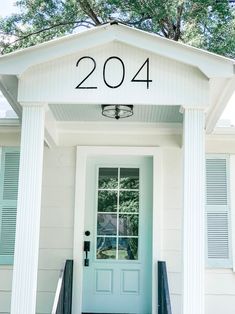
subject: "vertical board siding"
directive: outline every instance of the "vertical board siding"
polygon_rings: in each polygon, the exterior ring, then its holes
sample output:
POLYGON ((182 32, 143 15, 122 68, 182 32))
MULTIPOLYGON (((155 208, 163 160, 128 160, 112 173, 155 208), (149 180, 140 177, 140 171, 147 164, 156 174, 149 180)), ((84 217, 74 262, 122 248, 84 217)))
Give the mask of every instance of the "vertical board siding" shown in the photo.
POLYGON ((206 208, 207 230, 207 267, 232 267, 231 248, 231 242, 230 217, 229 185, 229 157, 222 155, 214 155, 210 156, 207 156, 206 163, 206 208))
MULTIPOLYGON (((55 59, 49 62, 39 64, 31 67, 21 75, 19 82, 19 91, 18 98, 20 102, 37 101, 55 104, 65 103, 70 104, 118 103, 151 104, 170 105, 207 106, 209 99, 209 80, 198 68, 142 50, 121 43, 116 41, 105 45, 99 46, 91 52, 90 50, 81 52, 55 59), (124 62, 125 68, 125 78, 122 85, 118 88, 108 88, 105 84, 103 78, 103 68, 105 61, 111 56, 118 56, 124 62), (152 80, 148 90, 145 82, 131 82, 134 76, 146 60, 149 57, 150 69, 150 79, 152 80), (97 66, 95 70, 84 83, 84 86, 98 87, 95 89, 90 89, 88 93, 86 89, 80 89, 74 88, 88 75, 88 69, 92 69, 93 63, 89 60, 83 60, 76 68, 76 62, 84 56, 92 56, 96 61, 97 66)), ((111 60, 106 67, 106 78, 109 83, 115 85, 119 82, 122 77, 122 68, 119 63, 111 60)), ((145 66, 138 77, 144 79, 146 76, 145 66)), ((70 119, 68 113, 67 119, 70 119)))

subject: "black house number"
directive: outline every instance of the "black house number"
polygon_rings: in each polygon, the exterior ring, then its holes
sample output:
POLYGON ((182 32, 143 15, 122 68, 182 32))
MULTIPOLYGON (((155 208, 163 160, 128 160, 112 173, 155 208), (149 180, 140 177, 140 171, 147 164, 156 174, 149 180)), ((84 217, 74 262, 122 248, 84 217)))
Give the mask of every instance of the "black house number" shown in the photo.
MULTIPOLYGON (((125 79, 126 69, 125 70, 125 65, 122 59, 116 56, 111 56, 104 62, 103 69, 103 80, 106 86, 109 88, 115 89, 120 87, 123 83, 125 79), (120 64, 122 71, 119 82, 115 85, 113 85, 110 83, 106 73, 106 65, 114 60, 117 60, 120 64)), ((140 83, 144 83, 146 84, 146 88, 149 89, 149 84, 153 81, 149 78, 150 74, 149 76, 150 69, 149 58, 147 58, 143 64, 140 67, 132 79, 131 82, 136 83, 136 82, 140 83), (141 72, 145 72, 146 78, 147 79, 138 79, 139 76, 141 72)), ((86 75, 75 88, 78 89, 96 89, 99 87, 95 86, 86 86, 85 81, 93 74, 96 69, 96 60, 93 58, 89 56, 84 56, 79 59, 76 64, 78 68, 82 61, 83 62, 89 62, 92 66, 91 70, 86 75)))

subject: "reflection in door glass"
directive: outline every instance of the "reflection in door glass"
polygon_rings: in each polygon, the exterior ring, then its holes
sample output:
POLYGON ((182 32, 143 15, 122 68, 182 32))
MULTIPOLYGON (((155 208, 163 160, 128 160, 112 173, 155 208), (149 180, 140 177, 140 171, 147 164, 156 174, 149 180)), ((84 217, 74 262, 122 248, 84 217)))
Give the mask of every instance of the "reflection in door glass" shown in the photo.
POLYGON ((120 171, 120 188, 123 189, 139 189, 139 169, 137 168, 121 168, 120 171))
POLYGON ((138 247, 139 225, 139 168, 103 168, 105 167, 99 169, 98 188, 97 221, 97 245, 96 258, 99 259, 138 260, 138 247))
POLYGON ((97 235, 116 235, 117 233, 117 215, 115 214, 98 214, 97 223, 97 235))
POLYGON ((99 168, 99 189, 113 189, 117 188, 118 184, 118 168, 99 168))
POLYGON ((97 259, 116 259, 116 238, 110 237, 97 237, 97 259))
POLYGON ((113 191, 103 190, 98 192, 98 211, 101 212, 116 212, 117 210, 117 191, 113 191))
POLYGON ((122 214, 120 215, 119 216, 119 235, 126 236, 138 236, 138 229, 139 219, 139 215, 135 214, 122 214))
POLYGON ((122 212, 138 212, 139 210, 139 191, 131 191, 127 190, 129 191, 120 191, 119 198, 119 211, 122 212))
POLYGON ((119 238, 118 251, 118 259, 121 260, 137 260, 138 258, 138 239, 136 238, 119 238))

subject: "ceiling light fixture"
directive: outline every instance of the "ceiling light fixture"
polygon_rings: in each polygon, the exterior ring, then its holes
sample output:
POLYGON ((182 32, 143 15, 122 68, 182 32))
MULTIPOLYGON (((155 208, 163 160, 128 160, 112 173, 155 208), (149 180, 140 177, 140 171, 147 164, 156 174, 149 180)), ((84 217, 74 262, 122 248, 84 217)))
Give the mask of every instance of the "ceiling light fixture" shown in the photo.
POLYGON ((117 120, 121 118, 125 118, 129 117, 133 115, 133 105, 114 105, 110 104, 108 105, 102 105, 102 115, 106 117, 111 118, 117 119, 117 120))

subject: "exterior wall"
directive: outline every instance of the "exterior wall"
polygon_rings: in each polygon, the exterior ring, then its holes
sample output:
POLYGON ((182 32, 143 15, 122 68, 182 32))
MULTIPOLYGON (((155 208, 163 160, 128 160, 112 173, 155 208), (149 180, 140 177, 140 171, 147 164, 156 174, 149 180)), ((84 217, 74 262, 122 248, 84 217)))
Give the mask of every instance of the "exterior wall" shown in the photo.
MULTIPOLYGON (((49 149, 45 147, 44 154, 43 184, 42 193, 41 223, 40 236, 39 266, 38 273, 37 311, 37 314, 51 313, 55 292, 60 271, 63 267, 65 260, 73 258, 73 224, 74 202, 75 159, 75 148, 63 148, 49 149)), ((0 314, 9 313, 10 309, 12 274, 12 266, 8 266, 0 265, 0 314)), ((6 138, 5 143, 0 145, 9 145, 15 146, 19 145, 18 137, 10 136, 8 142, 6 138)))
MULTIPOLYGON (((221 314, 219 313, 233 314, 235 307, 235 272, 231 269, 206 269, 205 284, 205 294, 206 292, 205 300, 206 314, 221 314)), ((206 152, 213 154, 217 153, 235 155, 235 141, 233 136, 210 136, 207 141, 206 152)), ((235 250, 235 242, 233 237, 232 239, 233 251, 235 250)), ((231 207, 231 211, 234 213, 235 209, 234 207, 231 207)), ((231 189, 231 195, 234 193, 231 189)), ((231 227, 234 228, 234 225, 231 227)))
POLYGON ((164 190, 163 206, 162 245, 162 259, 166 261, 168 273, 169 287, 171 295, 172 311, 175 314, 181 314, 182 298, 182 237, 181 233, 182 227, 182 188, 183 184, 182 167, 182 152, 180 148, 165 148, 163 151, 163 170, 164 190))
MULTIPOLYGON (((43 185, 42 200, 40 245, 38 279, 37 310, 37 314, 50 314, 60 270, 63 266, 64 260, 73 257, 73 237, 75 170, 76 147, 60 147, 51 149, 45 148, 44 155, 43 185)), ((163 178, 164 190, 163 201, 162 248, 161 257, 167 262, 168 274, 173 314, 181 314, 182 294, 182 219, 183 215, 182 208, 182 153, 178 137, 168 135, 165 139, 162 134, 146 141, 147 136, 139 139, 139 145, 155 145, 166 143, 162 150, 163 156, 163 178)), ((233 314, 235 306, 235 273, 230 269, 206 269, 206 314, 233 314)), ((12 272, 12 266, 0 266, 0 314, 10 313, 10 303, 12 272)), ((222 140, 209 139, 207 143, 207 153, 230 153, 235 154, 235 141, 223 142, 225 146, 221 146, 222 140)), ((0 139, 0 145, 19 145, 19 138, 17 134, 4 137, 4 142, 0 139)), ((105 139, 107 145, 112 143, 112 137, 105 139)), ((84 137, 76 140, 81 144, 86 142, 84 137)), ((130 139, 126 137, 122 140, 131 143, 130 139)), ((117 143, 123 146, 124 143, 117 143)))
MULTIPOLYGON (((4 265, 0 265, 0 314, 8 314, 10 310, 11 291, 12 283, 12 266, 4 265)), ((20 144, 20 137, 19 132, 15 131, 11 132, 4 133, 6 132, 0 132, 0 146, 19 146, 20 144)))
MULTIPOLYGON (((182 290, 182 220, 183 216, 181 196, 182 198, 182 154, 180 149, 176 148, 166 148, 163 150, 164 184, 163 224, 163 245, 162 258, 167 262, 169 285, 171 295, 172 309, 174 314, 181 314, 182 290)), ((234 314, 235 302, 235 272, 231 269, 214 269, 206 268, 205 273, 205 314, 219 314, 223 313, 230 314, 234 314)), ((235 140, 230 139, 229 141, 218 137, 217 139, 211 138, 207 140, 206 153, 235 154, 235 140)), ((230 210, 235 210, 235 207, 230 210)), ((233 245, 234 248, 234 240, 233 245)))
POLYGON ((51 149, 45 148, 44 153, 43 185, 42 192, 41 224, 40 235, 39 267, 38 274, 37 312, 38 313, 50 313, 52 308, 56 287, 60 271, 63 268, 65 260, 73 258, 73 225, 74 203, 75 166, 75 148, 61 148, 51 149))

